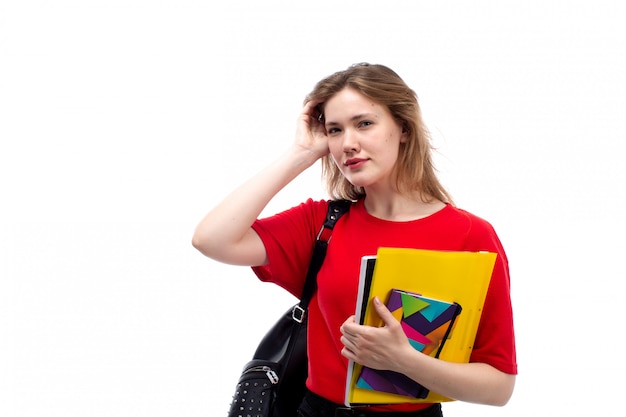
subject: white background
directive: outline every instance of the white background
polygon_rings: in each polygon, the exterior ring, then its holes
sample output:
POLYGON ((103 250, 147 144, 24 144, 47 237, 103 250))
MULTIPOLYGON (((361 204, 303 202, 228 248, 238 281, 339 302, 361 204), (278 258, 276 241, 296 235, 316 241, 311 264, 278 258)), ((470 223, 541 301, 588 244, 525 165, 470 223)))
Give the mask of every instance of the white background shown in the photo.
MULTIPOLYGON (((398 72, 418 93, 426 122, 433 134, 441 176, 460 206, 489 220, 498 231, 510 259, 520 372, 514 396, 504 409, 456 402, 444 406, 445 416, 623 416, 623 307, 625 204, 623 148, 626 137, 626 3, 619 1, 329 1, 59 0, 55 1, 3 0, 0 7, 0 413, 1 417, 225 416, 239 372, 263 333, 294 300, 275 286, 259 283, 249 269, 222 265, 200 256, 189 243, 196 223, 227 192, 267 164, 291 142, 302 100, 320 78, 357 62, 384 63, 398 72)), ((318 164, 276 197, 267 214, 293 206, 308 197, 324 198, 318 164)))

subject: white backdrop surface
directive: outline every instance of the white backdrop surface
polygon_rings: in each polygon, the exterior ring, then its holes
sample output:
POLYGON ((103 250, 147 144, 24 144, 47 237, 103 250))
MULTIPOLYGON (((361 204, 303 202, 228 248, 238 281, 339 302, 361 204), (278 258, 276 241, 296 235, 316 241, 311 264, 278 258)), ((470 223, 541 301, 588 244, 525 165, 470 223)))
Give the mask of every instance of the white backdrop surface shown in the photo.
MULTIPOLYGON (((416 90, 438 151, 437 164, 458 205, 490 221, 498 231, 510 259, 520 372, 514 396, 503 409, 457 402, 444 405, 445 416, 621 416, 622 391, 616 383, 626 371, 620 327, 624 317, 620 296, 626 272, 623 261, 625 225, 623 143, 626 138, 626 3, 618 1, 445 2, 352 0, 343 2, 143 0, 76 1, 0 1, 0 415, 9 417, 224 416, 241 367, 266 329, 294 299, 275 287, 258 282, 249 269, 218 264, 199 255, 189 243, 196 223, 226 193, 267 164, 291 142, 302 100, 318 79, 353 63, 366 61, 391 66, 416 90)), ((293 206, 308 197, 324 198, 318 164, 280 193, 267 209, 267 214, 293 206)))

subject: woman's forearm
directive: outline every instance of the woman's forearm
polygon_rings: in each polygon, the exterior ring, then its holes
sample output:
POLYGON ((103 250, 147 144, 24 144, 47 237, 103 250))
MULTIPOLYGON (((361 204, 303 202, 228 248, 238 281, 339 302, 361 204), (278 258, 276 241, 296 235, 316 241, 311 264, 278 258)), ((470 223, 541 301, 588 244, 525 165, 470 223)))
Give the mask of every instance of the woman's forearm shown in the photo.
POLYGON ((293 146, 273 163, 261 171, 236 189, 217 205, 200 221, 195 230, 192 240, 192 245, 205 255, 216 260, 227 263, 243 265, 260 265, 266 262, 266 255, 262 243, 256 234, 252 231, 251 226, 272 198, 283 188, 301 173, 313 164, 320 157, 303 148, 298 146, 293 146))
POLYGON ((401 360, 405 362, 398 367, 409 377, 418 381, 429 389, 447 397, 462 401, 497 406, 504 406, 511 397, 515 382, 515 375, 506 374, 485 363, 458 363, 446 362, 420 353, 414 350, 401 360))

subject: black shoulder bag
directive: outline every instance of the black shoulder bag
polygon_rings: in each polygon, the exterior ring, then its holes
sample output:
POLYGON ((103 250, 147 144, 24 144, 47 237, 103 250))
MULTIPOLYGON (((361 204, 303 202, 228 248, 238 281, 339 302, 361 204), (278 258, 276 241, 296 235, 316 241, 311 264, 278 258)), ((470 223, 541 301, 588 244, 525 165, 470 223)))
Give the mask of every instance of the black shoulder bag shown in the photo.
POLYGON ((329 207, 326 219, 318 235, 300 301, 283 315, 267 333, 258 346, 252 360, 246 364, 239 379, 231 405, 228 417, 293 417, 297 415, 297 409, 306 391, 305 384, 308 372, 307 341, 307 310, 309 302, 315 290, 317 274, 322 265, 335 223, 350 207, 350 201, 334 200, 329 202, 329 207))

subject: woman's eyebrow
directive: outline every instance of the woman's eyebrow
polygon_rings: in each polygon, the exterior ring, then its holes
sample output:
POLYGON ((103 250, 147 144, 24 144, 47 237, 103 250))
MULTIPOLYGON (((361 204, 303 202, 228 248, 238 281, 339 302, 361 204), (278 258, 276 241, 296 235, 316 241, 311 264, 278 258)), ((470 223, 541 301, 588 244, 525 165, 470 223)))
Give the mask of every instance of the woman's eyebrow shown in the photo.
MULTIPOLYGON (((353 116, 349 119, 350 121, 354 121, 367 117, 374 117, 376 116, 372 113, 360 113, 362 114, 357 114, 353 116)), ((331 120, 332 121, 326 121, 326 125, 330 125, 332 126, 339 125, 339 123, 331 120)))

